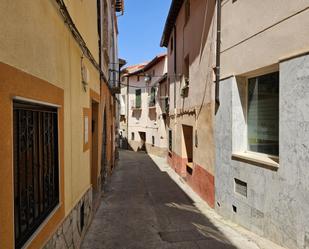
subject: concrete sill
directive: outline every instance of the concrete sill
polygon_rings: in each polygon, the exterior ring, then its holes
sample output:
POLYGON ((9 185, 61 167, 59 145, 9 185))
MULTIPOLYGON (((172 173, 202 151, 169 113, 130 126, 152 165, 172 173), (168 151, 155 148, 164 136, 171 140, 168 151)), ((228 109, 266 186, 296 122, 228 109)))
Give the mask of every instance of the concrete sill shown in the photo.
POLYGON ((149 106, 149 109, 155 109, 157 107, 155 106, 149 106))
POLYGON ((193 162, 189 162, 185 165, 188 167, 192 169, 193 169, 193 162))
POLYGON ((279 159, 278 157, 270 156, 262 154, 257 154, 245 152, 238 152, 232 154, 232 159, 235 160, 241 161, 247 163, 262 167, 267 168, 271 170, 278 170, 279 166, 279 159))
POLYGON ((186 170, 189 175, 192 175, 193 173, 193 162, 189 162, 187 163, 186 164, 186 170))

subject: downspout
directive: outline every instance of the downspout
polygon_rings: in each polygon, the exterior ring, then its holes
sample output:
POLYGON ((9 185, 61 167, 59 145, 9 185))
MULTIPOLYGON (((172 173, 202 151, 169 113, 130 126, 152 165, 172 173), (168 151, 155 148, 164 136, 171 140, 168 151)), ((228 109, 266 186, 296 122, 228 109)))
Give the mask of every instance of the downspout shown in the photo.
POLYGON ((129 76, 127 76, 127 151, 129 148, 129 142, 128 144, 129 138, 129 76))
POLYGON ((177 70, 177 49, 176 34, 177 36, 176 31, 176 25, 174 25, 174 40, 173 38, 174 42, 173 46, 174 48, 174 107, 176 110, 176 84, 177 80, 176 76, 177 70))
POLYGON ((217 32, 216 51, 216 68, 215 72, 216 74, 215 91, 215 95, 216 111, 217 111, 220 105, 220 86, 219 88, 220 80, 220 75, 221 63, 220 59, 221 43, 221 0, 217 0, 217 32))

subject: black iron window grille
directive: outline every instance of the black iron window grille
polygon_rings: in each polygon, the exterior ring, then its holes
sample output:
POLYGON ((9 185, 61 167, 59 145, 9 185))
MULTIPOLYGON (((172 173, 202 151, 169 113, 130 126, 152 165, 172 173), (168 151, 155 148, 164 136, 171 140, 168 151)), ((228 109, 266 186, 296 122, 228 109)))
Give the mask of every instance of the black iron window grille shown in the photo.
POLYGON ((22 247, 59 203, 59 189, 58 134, 58 119, 57 108, 34 104, 14 100, 13 107, 14 114, 13 119, 14 159, 14 211, 15 233, 15 248, 22 248, 22 247))

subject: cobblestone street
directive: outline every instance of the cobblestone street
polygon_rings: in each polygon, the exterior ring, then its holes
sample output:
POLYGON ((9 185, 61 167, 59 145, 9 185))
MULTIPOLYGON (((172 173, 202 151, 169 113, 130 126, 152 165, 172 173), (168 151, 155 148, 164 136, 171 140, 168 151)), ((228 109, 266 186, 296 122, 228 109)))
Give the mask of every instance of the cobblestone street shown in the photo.
POLYGON ((194 204, 194 203, 170 177, 167 173, 162 171, 147 154, 124 151, 120 151, 120 163, 116 168, 101 204, 92 224, 89 229, 82 247, 84 249, 143 249, 166 248, 170 249, 174 248, 201 249, 232 249, 240 248, 249 249, 260 248, 250 240, 234 231, 223 233, 218 225, 214 225, 194 204))

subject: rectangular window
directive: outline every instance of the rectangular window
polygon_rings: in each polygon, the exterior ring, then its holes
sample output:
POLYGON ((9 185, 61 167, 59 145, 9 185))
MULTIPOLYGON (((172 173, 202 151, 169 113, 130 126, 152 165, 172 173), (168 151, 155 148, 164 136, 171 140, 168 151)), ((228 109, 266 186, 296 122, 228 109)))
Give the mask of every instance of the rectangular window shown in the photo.
POLYGON ((137 89, 135 92, 135 101, 136 99, 135 103, 135 107, 137 108, 141 108, 141 89, 137 89))
POLYGON ((278 156, 279 154, 279 71, 274 73, 268 74, 257 77, 251 78, 248 81, 248 102, 247 115, 248 137, 248 150, 261 153, 278 156))
POLYGON ((137 79, 138 83, 140 80, 140 76, 138 74, 137 79))
POLYGON ((34 233, 59 203, 59 174, 58 135, 58 117, 57 108, 41 105, 18 101, 13 101, 13 129, 14 149, 13 153, 14 157, 14 216, 15 238, 15 248, 22 248, 27 241, 34 233))
POLYGON ((131 134, 131 140, 134 141, 135 137, 135 133, 133 131, 131 134))
POLYGON ((149 106, 155 106, 156 102, 156 88, 154 87, 151 88, 149 103, 149 106))

